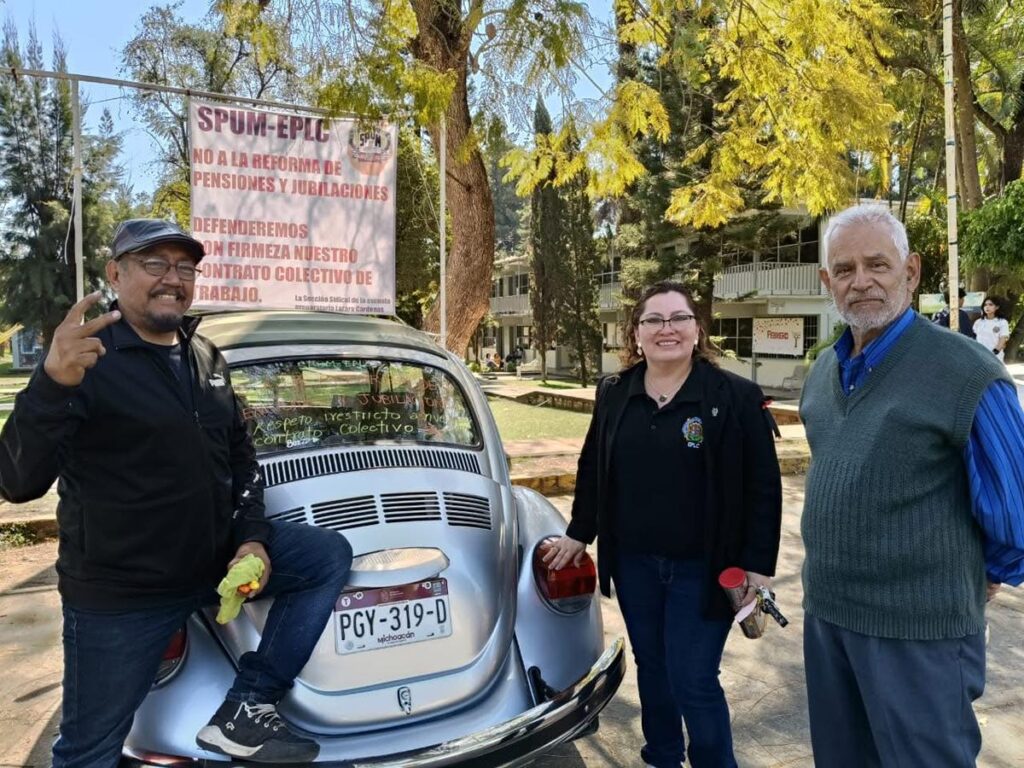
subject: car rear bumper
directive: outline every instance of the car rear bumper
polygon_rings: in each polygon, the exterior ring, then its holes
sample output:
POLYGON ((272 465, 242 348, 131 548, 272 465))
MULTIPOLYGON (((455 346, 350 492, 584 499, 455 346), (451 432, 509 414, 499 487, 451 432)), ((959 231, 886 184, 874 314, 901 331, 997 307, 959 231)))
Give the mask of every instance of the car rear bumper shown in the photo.
MULTIPOLYGON (((624 676, 626 663, 623 638, 617 638, 605 651, 586 675, 572 686, 512 719, 476 733, 419 750, 345 761, 329 760, 315 763, 316 768, 441 768, 449 766, 462 766, 476 768, 496 768, 520 766, 553 747, 585 733, 617 690, 624 676)), ((120 768, 145 768, 151 766, 171 766, 175 768, 206 766, 225 768, 227 762, 142 753, 126 748, 120 768)))

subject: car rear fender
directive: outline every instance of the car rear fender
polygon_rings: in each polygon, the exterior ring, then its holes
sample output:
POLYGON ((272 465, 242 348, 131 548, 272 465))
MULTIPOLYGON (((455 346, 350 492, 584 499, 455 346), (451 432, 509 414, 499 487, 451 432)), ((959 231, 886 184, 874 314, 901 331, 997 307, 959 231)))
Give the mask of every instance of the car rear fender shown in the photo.
POLYGON ((532 557, 535 547, 547 537, 564 535, 566 524, 561 515, 544 496, 530 489, 516 486, 513 490, 519 525, 519 539, 522 549, 518 582, 518 606, 515 629, 516 637, 525 668, 537 667, 545 683, 555 690, 562 690, 584 675, 604 651, 603 625, 599 595, 595 594, 589 606, 579 613, 566 615, 554 610, 541 596, 532 570, 532 557))

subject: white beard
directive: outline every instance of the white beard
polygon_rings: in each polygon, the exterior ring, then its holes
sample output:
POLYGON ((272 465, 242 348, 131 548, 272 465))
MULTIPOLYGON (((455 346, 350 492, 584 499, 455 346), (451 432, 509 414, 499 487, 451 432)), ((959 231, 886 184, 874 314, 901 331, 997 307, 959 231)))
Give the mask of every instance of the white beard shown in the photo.
POLYGON ((837 312, 843 321, 851 327, 861 331, 869 331, 884 328, 900 316, 908 304, 910 293, 908 285, 903 283, 897 296, 892 300, 886 299, 882 307, 873 312, 865 312, 845 310, 833 302, 837 312))

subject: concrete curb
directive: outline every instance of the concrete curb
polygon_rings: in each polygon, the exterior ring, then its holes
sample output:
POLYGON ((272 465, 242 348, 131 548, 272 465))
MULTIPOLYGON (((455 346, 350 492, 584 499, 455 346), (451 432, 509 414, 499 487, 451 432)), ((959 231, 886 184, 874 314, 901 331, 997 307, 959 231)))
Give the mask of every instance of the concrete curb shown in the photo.
MULTIPOLYGON (((512 475, 511 484, 530 488, 546 496, 555 496, 568 494, 574 492, 576 481, 576 472, 563 472, 549 474, 527 475, 512 475)), ((809 453, 798 451, 787 451, 780 454, 778 458, 781 474, 786 475, 799 475, 807 473, 810 459, 809 453)))

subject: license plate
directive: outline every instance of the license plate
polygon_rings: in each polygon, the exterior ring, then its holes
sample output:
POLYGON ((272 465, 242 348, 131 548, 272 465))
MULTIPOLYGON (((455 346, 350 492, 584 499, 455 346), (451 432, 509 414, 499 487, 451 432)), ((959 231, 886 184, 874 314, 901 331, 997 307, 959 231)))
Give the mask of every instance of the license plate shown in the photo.
POLYGON ((452 632, 452 625, 447 582, 444 578, 393 587, 356 590, 342 593, 335 606, 334 619, 337 654, 348 654, 403 645, 450 636, 452 632))

